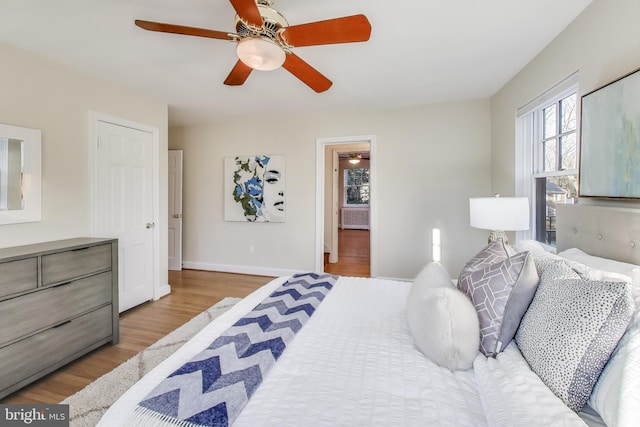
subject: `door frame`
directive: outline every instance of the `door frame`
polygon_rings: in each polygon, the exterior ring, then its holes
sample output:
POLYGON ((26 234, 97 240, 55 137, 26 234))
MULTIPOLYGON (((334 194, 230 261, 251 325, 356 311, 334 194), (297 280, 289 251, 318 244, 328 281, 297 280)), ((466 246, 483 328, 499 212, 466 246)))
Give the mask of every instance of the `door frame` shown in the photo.
POLYGON ((378 232, 377 215, 377 174, 376 135, 359 135, 361 136, 327 137, 316 138, 316 236, 315 259, 315 271, 319 273, 324 271, 324 232, 325 180, 325 149, 327 146, 352 144, 357 143, 368 143, 370 148, 370 161, 369 165, 370 175, 370 199, 369 204, 370 226, 370 277, 377 277, 378 262, 377 239, 378 232))
POLYGON ((91 204, 91 236, 96 237, 106 237, 96 235, 96 221, 99 207, 98 198, 98 152, 97 148, 98 142, 98 122, 104 122, 119 126, 125 127, 151 133, 152 139, 152 218, 156 226, 152 228, 152 244, 153 248, 152 263, 153 300, 155 300, 171 292, 168 284, 162 286, 158 283, 160 275, 160 225, 165 221, 160 221, 159 186, 159 151, 160 141, 158 128, 148 125, 94 111, 89 111, 88 123, 89 171, 91 182, 91 192, 90 196, 91 204))

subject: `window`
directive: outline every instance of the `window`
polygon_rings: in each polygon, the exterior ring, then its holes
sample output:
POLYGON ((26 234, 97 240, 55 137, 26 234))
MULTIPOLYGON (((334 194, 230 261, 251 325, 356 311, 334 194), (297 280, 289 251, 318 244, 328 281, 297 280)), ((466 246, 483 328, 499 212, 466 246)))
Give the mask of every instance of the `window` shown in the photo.
POLYGON ((555 230, 556 208, 557 204, 576 203, 578 194, 578 147, 577 126, 578 108, 577 85, 577 73, 527 104, 524 115, 519 109, 517 123, 519 139, 517 142, 520 150, 516 150, 520 165, 519 172, 522 184, 516 188, 518 195, 529 197, 532 209, 531 213, 532 219, 531 229, 526 237, 554 246, 556 241, 555 230))
POLYGON ((350 168, 344 170, 344 206, 363 205, 369 205, 369 168, 350 168))

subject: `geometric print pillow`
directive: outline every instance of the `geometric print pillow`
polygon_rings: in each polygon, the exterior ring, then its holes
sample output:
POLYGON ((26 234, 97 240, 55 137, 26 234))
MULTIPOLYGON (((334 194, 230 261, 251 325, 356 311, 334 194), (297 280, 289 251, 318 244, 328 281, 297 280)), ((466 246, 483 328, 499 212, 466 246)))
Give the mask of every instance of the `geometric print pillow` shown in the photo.
POLYGON ((532 369, 555 395, 574 411, 580 411, 589 398, 603 369, 627 327, 634 309, 630 283, 600 281, 581 279, 566 262, 548 263, 542 274, 537 292, 517 331, 515 339, 521 353, 532 369))
POLYGON ((474 256, 466 263, 461 272, 461 275, 468 272, 485 268, 485 267, 504 260, 511 256, 515 255, 516 251, 510 246, 500 239, 489 244, 474 256))
POLYGON ((464 272, 460 276, 457 287, 470 298, 478 314, 480 330, 480 350, 485 356, 494 357, 505 348, 514 337, 523 316, 527 310, 535 294, 539 279, 532 255, 528 252, 522 252, 501 261, 487 265, 480 269, 464 272))

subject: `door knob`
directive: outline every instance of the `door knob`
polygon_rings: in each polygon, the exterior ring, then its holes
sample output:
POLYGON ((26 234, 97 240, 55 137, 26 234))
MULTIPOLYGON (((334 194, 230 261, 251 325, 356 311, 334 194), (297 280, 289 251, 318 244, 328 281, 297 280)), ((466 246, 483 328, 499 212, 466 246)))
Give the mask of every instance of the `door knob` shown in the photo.
POLYGON ((182 214, 175 214, 174 213, 173 218, 177 219, 181 219, 182 218, 182 214))
POLYGON ((149 229, 153 228, 155 225, 155 223, 153 222, 149 223, 146 223, 146 228, 149 229))

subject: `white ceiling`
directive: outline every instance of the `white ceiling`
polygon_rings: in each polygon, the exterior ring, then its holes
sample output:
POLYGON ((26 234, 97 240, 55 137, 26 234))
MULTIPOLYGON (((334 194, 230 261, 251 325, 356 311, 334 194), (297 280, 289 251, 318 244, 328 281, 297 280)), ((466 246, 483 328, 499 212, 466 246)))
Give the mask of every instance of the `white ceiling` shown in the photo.
POLYGON ((342 111, 356 109, 395 107, 483 98, 493 95, 555 37, 589 4, 592 0, 439 0, 397 0, 386 2, 375 0, 277 0, 274 6, 293 25, 362 13, 367 16, 373 28, 369 42, 296 48, 295 53, 331 80, 334 85, 326 92, 317 94, 284 69, 267 72, 254 71, 243 86, 228 87, 222 83, 237 60, 234 42, 145 31, 133 25, 135 18, 233 32, 235 12, 228 0, 0 0, 0 41, 37 54, 90 74, 117 81, 158 97, 169 104, 169 125, 184 125, 231 118, 243 114, 283 115, 292 112, 342 111))

